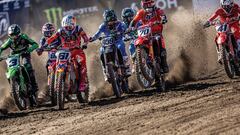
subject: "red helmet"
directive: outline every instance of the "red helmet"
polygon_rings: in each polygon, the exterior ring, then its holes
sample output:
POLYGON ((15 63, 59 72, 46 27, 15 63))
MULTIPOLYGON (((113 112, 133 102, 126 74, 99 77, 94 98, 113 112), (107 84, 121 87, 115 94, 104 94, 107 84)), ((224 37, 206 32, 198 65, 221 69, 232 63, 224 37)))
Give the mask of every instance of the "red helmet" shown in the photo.
POLYGON ((142 0, 141 2, 142 8, 146 10, 147 9, 154 8, 155 6, 155 1, 153 0, 142 0))

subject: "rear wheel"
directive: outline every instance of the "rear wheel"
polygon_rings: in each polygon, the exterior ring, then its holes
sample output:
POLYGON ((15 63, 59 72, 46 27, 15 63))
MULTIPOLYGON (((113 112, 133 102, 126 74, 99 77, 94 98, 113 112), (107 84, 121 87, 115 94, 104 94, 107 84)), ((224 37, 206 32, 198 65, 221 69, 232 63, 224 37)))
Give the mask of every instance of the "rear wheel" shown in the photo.
POLYGON ((221 46, 220 49, 220 53, 221 53, 224 65, 224 67, 228 77, 232 79, 233 79, 235 75, 235 71, 234 64, 233 65, 231 57, 230 55, 227 51, 225 46, 221 46))
POLYGON ((114 65, 110 64, 106 66, 108 66, 108 72, 111 80, 110 80, 112 85, 113 91, 116 97, 119 98, 121 97, 122 92, 121 92, 119 79, 117 75, 118 74, 114 72, 113 66, 114 65))
POLYGON ((27 86, 25 82, 25 86, 21 86, 18 84, 20 84, 17 80, 17 78, 13 77, 15 78, 10 79, 11 89, 11 94, 13 98, 15 103, 17 106, 19 110, 26 110, 27 106, 27 104, 26 100, 27 100, 24 96, 22 92, 23 91, 28 91, 23 89, 24 88, 28 89, 27 88, 27 86))
POLYGON ((65 97, 64 89, 65 87, 64 74, 62 73, 61 72, 58 76, 57 81, 56 90, 57 104, 59 108, 59 110, 63 110, 64 109, 65 97))

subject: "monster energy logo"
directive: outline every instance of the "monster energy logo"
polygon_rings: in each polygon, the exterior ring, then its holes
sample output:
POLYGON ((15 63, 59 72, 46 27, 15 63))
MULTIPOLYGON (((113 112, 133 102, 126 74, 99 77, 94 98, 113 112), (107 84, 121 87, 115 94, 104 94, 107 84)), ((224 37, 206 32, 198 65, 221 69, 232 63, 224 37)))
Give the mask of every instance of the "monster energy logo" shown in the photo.
POLYGON ((44 11, 49 22, 53 23, 54 25, 58 27, 60 23, 60 21, 63 16, 63 11, 61 7, 57 7, 59 8, 52 8, 44 10, 44 11))

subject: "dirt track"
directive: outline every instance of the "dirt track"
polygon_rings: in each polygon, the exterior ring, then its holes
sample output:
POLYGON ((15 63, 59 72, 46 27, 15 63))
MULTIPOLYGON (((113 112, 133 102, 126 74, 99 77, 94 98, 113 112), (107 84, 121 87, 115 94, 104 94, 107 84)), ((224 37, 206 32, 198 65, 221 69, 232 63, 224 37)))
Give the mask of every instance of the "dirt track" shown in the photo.
POLYGON ((53 108, 44 107, 39 109, 26 112, 10 113, 9 116, 4 116, 0 117, 0 133, 3 134, 115 134, 185 134, 231 134, 240 134, 240 79, 231 80, 227 79, 222 69, 209 76, 203 78, 198 81, 192 82, 178 86, 174 88, 170 88, 169 92, 158 94, 153 90, 136 92, 129 95, 125 95, 122 100, 110 99, 106 99, 90 103, 90 105, 83 105, 81 106, 77 103, 72 103, 67 105, 67 109, 63 111, 58 111, 53 108))

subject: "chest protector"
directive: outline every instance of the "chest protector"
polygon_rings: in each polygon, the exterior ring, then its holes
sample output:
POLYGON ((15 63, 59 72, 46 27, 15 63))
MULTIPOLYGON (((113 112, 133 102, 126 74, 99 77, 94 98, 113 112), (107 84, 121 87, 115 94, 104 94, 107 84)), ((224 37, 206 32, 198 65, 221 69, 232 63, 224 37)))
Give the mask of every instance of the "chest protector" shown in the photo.
POLYGON ((68 48, 69 48, 76 46, 80 46, 81 44, 81 38, 80 33, 82 32, 80 27, 78 25, 71 33, 71 34, 66 33, 66 31, 62 29, 60 31, 60 36, 61 34, 60 38, 62 43, 63 43, 63 47, 68 48))

